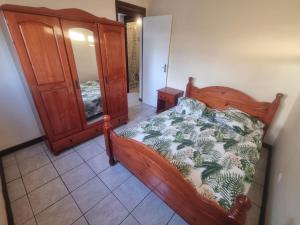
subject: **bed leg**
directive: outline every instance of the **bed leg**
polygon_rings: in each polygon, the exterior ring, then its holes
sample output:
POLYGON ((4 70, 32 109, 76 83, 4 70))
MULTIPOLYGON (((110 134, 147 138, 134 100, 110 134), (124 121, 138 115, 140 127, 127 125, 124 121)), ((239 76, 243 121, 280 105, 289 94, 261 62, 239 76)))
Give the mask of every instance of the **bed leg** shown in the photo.
POLYGON ((234 206, 229 210, 227 214, 229 218, 233 219, 235 221, 239 224, 241 225, 245 225, 247 212, 251 207, 251 201, 247 196, 243 195, 238 195, 236 198, 234 206))
POLYGON ((105 115, 104 118, 104 136, 105 140, 106 152, 109 158, 109 163, 110 165, 114 165, 116 162, 114 158, 111 146, 110 134, 112 130, 111 122, 110 121, 111 119, 109 115, 105 115))

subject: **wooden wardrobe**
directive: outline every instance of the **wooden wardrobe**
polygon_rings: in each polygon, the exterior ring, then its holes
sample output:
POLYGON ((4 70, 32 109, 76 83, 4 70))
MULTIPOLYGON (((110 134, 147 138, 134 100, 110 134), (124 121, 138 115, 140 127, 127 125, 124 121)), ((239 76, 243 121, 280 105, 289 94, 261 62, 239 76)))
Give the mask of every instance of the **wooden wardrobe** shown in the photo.
POLYGON ((109 114, 113 119, 113 125, 117 126, 126 123, 128 119, 125 43, 125 33, 123 24, 103 18, 98 17, 78 9, 70 9, 54 10, 46 8, 39 8, 9 5, 0 6, 2 23, 14 47, 13 49, 21 66, 45 132, 48 145, 53 152, 57 154, 65 149, 101 134, 103 129, 103 114, 109 114))

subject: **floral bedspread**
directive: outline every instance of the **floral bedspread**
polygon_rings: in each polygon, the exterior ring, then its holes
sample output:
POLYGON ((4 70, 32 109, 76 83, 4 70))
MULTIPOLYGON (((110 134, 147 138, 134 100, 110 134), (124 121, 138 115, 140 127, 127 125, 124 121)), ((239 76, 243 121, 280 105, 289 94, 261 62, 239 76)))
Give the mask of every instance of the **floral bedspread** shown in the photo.
POLYGON ((231 207, 234 202, 236 196, 241 193, 246 194, 254 177, 255 169, 255 165, 259 158, 259 153, 262 145, 263 129, 263 124, 250 116, 242 112, 235 109, 231 109, 224 111, 220 111, 209 109, 202 103, 191 99, 183 98, 176 107, 155 116, 141 123, 136 127, 122 131, 120 135, 142 142, 155 150, 168 160, 183 174, 186 179, 190 181, 200 194, 216 202, 223 207, 227 209, 231 207))
POLYGON ((82 82, 80 83, 81 95, 83 100, 85 112, 87 118, 90 118, 101 113, 102 113, 101 100, 101 95, 100 90, 99 81, 85 81, 87 82, 82 82))

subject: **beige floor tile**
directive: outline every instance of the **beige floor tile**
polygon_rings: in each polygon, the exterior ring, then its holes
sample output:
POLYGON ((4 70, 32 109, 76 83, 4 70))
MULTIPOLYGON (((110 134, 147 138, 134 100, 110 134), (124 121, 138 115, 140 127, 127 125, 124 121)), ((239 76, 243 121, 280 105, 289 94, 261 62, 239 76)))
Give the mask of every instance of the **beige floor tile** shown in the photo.
POLYGON ((74 168, 83 163, 83 161, 78 154, 79 153, 73 152, 70 154, 68 154, 68 155, 53 162, 54 165, 57 170, 61 175, 70 170, 74 168))
POLYGON ((118 225, 126 218, 129 213, 125 208, 116 198, 113 194, 110 194, 110 195, 100 202, 93 208, 89 211, 87 212, 86 217, 87 220, 90 225, 118 225))
POLYGON ((82 216, 82 215, 76 204, 70 195, 67 196, 53 205, 41 213, 36 216, 37 221, 39 225, 69 225, 76 221, 76 220, 82 216))
POLYGON ((105 146, 104 135, 101 135, 93 139, 93 141, 104 149, 105 149, 105 146))
POLYGON ((47 154, 50 160, 53 162, 66 156, 70 154, 74 151, 73 148, 68 149, 64 151, 58 155, 54 155, 51 151, 52 150, 50 150, 46 147, 47 149, 45 151, 47 154))
POLYGON ((102 154, 96 156, 88 160, 87 162, 91 169, 97 174, 98 174, 106 169, 110 166, 109 164, 109 160, 106 153, 102 153, 102 154))
POLYGON ((257 225, 259 224, 260 208, 253 204, 252 205, 252 206, 250 210, 248 211, 247 216, 246 225, 257 225))
POLYGON ((257 168, 255 172, 254 181, 255 183, 260 185, 263 186, 264 186, 266 171, 267 170, 258 169, 257 168))
POLYGON ((150 191, 145 185, 134 176, 132 176, 117 188, 114 192, 115 195, 128 210, 131 211, 143 200, 150 191))
POLYGON ((66 173, 62 176, 62 178, 69 191, 72 191, 79 187, 81 185, 85 183, 92 178, 96 176, 96 174, 85 164, 83 164, 79 166, 66 173))
POLYGON ((37 214, 68 194, 68 190, 67 189, 63 183, 60 178, 56 178, 56 179, 37 189, 32 192, 28 195, 34 214, 37 214))
POLYGON ((18 179, 11 182, 7 184, 7 187, 9 198, 11 202, 24 196, 25 194, 26 196, 26 192, 24 187, 23 182, 21 178, 18 178, 18 179))
POLYGON ((80 218, 71 225, 88 225, 88 224, 84 216, 83 216, 80 218))
POLYGON ((110 167, 98 175, 100 178, 110 190, 113 190, 121 184, 131 176, 131 173, 119 163, 117 165, 110 167))
POLYGON ((23 224, 33 217, 33 214, 28 200, 27 196, 25 196, 15 201, 11 204, 12 211, 15 225, 21 225, 23 224))
POLYGON ((21 175, 19 169, 17 165, 11 165, 13 166, 9 166, 5 168, 4 167, 4 172, 6 183, 10 182, 16 179, 21 177, 21 175))
POLYGON ((90 144, 85 146, 75 147, 76 152, 86 161, 102 153, 104 153, 105 150, 93 141, 92 142, 90 141, 91 142, 90 144))
POLYGON ((58 176, 58 174, 52 164, 48 164, 24 176, 23 177, 24 184, 27 191, 28 192, 30 192, 39 187, 50 181, 58 176))
POLYGON ((46 153, 44 152, 40 152, 29 158, 22 160, 19 164, 19 168, 22 175, 28 174, 29 173, 49 163, 50 163, 50 161, 46 153))
POLYGON ((251 200, 252 202, 253 203, 260 207, 262 202, 263 191, 263 187, 262 186, 255 183, 252 183, 249 191, 247 195, 251 200))
POLYGON ((138 223, 137 220, 131 215, 130 215, 120 224, 123 225, 140 225, 139 221, 138 223))
POLYGON ((22 225, 37 225, 36 222, 35 218, 32 218, 29 220, 24 224, 22 225))
POLYGON ((77 189, 73 192, 72 191, 72 195, 82 212, 84 213, 86 212, 107 196, 110 192, 110 191, 97 176, 91 180, 77 189))
POLYGON ((18 164, 17 163, 15 156, 15 153, 12 153, 8 155, 2 157, 2 164, 4 168, 14 165, 18 164))
POLYGON ((160 225, 167 224, 167 223, 171 218, 173 214, 174 213, 172 209, 170 208, 160 199, 153 193, 152 193, 146 197, 143 201, 143 202, 138 205, 132 213, 132 214, 137 220, 139 222, 144 225, 160 225))
POLYGON ((41 143, 37 143, 39 144, 36 144, 32 146, 26 148, 16 152, 15 154, 16 156, 17 161, 20 162, 28 158, 30 158, 44 151, 44 149, 41 143))
POLYGON ((75 146, 74 145, 74 149, 79 148, 90 145, 91 144, 94 142, 93 139, 89 139, 91 140, 88 140, 79 144, 75 146))

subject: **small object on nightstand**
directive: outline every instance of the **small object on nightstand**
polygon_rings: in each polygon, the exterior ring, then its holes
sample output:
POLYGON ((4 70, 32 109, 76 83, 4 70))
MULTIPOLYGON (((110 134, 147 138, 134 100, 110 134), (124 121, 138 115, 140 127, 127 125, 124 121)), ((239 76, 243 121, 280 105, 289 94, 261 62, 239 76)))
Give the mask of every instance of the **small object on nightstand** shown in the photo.
POLYGON ((181 90, 176 89, 168 87, 166 87, 158 90, 157 109, 157 113, 159 113, 166 110, 171 108, 177 105, 178 98, 182 96, 184 92, 181 90))

